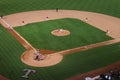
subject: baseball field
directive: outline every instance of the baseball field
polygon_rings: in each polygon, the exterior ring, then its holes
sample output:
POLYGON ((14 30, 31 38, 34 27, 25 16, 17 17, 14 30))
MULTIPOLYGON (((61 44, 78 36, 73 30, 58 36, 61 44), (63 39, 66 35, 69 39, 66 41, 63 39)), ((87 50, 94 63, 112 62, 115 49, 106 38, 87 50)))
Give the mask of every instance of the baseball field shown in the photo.
POLYGON ((120 49, 120 26, 119 28, 120 22, 119 16, 120 0, 99 0, 101 1, 95 0, 69 0, 71 1, 63 0, 19 0, 21 1, 11 0, 8 1, 4 0, 0 0, 0 17, 1 15, 0 22, 0 80, 58 80, 83 80, 87 76, 94 77, 115 68, 120 70, 120 53, 119 55, 120 49), (36 54, 38 50, 43 57, 43 59, 39 60, 35 60, 36 54))

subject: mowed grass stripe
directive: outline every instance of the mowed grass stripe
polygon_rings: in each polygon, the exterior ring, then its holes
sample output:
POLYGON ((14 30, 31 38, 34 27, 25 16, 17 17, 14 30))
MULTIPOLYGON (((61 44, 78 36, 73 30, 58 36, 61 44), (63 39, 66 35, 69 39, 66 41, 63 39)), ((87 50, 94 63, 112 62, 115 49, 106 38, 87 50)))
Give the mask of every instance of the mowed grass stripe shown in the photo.
POLYGON ((48 72, 49 70, 51 74, 58 80, 64 80, 64 79, 69 77, 72 76, 84 73, 90 71, 106 66, 115 62, 120 61, 120 60, 119 56, 120 57, 119 53, 120 49, 119 50, 120 46, 120 43, 115 43, 117 44, 114 44, 106 46, 93 49, 81 52, 79 52, 72 54, 64 56, 64 58, 61 63, 58 64, 52 67, 48 68, 48 72), (56 78, 59 77, 58 79, 56 78))
POLYGON ((41 0, 18 0, 20 1, 12 0, 7 1, 5 0, 0 0, 0 11, 1 9, 0 13, 3 15, 15 13, 20 12, 30 11, 35 10, 39 10, 54 9, 58 8, 61 9, 79 10, 94 12, 102 13, 118 17, 120 17, 119 12, 120 14, 120 9, 119 11, 120 5, 119 6, 120 2, 119 0, 99 0, 101 1, 95 0, 69 0, 70 1, 64 0, 43 0, 45 1, 41 0))
MULTIPOLYGON (((11 78, 12 79, 20 80, 24 80, 23 78, 19 78, 21 77, 19 76, 23 74, 22 70, 25 68, 29 68, 32 69, 37 70, 37 73, 35 75, 31 75, 30 78, 30 80, 36 80, 40 79, 45 80, 65 80, 63 79, 68 78, 75 75, 82 74, 82 73, 90 71, 107 65, 117 61, 119 61, 119 56, 120 58, 119 51, 120 51, 119 47, 120 43, 116 43, 118 44, 108 45, 110 46, 105 46, 100 48, 92 49, 87 51, 79 52, 72 54, 64 56, 64 59, 58 64, 54 66, 42 68, 37 68, 25 66, 22 64, 18 66, 19 65, 14 66, 14 70, 11 66, 11 68, 13 71, 11 78), (15 73, 18 72, 17 74, 15 73)), ((8 70, 8 67, 7 69, 9 74, 7 75, 9 76, 11 70, 8 70)), ((12 63, 8 63, 9 65, 12 63)), ((4 69, 6 69, 5 67, 4 69)))
POLYGON ((106 40, 113 39, 109 37, 105 34, 106 33, 92 26, 81 21, 77 19, 66 18, 64 19, 60 19, 48 21, 37 23, 29 24, 22 27, 16 27, 15 30, 20 34, 29 42, 36 48, 52 50, 56 50, 57 51, 69 49, 91 44, 104 41, 106 40), (56 29, 60 29, 59 28, 67 30, 68 30, 72 33, 68 36, 58 37, 51 34, 51 30, 52 31, 56 29))
MULTIPOLYGON (((20 77, 24 74, 23 69, 27 68, 31 69, 29 68, 33 69, 31 68, 35 69, 35 68, 28 66, 22 63, 20 59, 21 55, 25 50, 17 40, 16 42, 16 39, 12 36, 1 26, 0 27, 1 32, 0 35, 0 42, 1 40, 0 47, 0 74, 1 74, 12 80, 22 80, 24 79, 20 77)), ((42 80, 43 79, 46 80, 51 79, 50 78, 49 74, 47 77, 47 79, 46 79, 46 75, 44 74, 46 74, 44 68, 43 71, 41 71, 43 69, 38 69, 37 71, 39 72, 37 76, 39 77, 35 78, 36 76, 37 75, 33 76, 34 78, 34 80, 39 80, 43 74, 42 80), (39 74, 42 72, 42 74, 42 75, 39 74)))
POLYGON ((18 66, 16 67, 20 66, 20 63, 18 62, 22 62, 20 60, 21 52, 22 54, 25 50, 19 42, 11 35, 10 35, 8 31, 6 30, 0 25, 0 32, 1 30, 0 35, 0 74, 5 74, 3 75, 8 76, 10 73, 9 72, 14 69, 15 66, 18 66), (7 72, 9 73, 6 73, 7 72))
MULTIPOLYGON (((120 43, 112 45, 109 46, 105 46, 100 48, 92 49, 87 51, 79 52, 72 54, 64 56, 63 61, 58 64, 54 66, 41 68, 37 68, 28 66, 24 64, 19 60, 21 53, 23 50, 19 48, 21 50, 14 51, 9 53, 7 49, 7 53, 5 52, 4 52, 0 53, 0 55, 2 55, 2 63, 0 60, 0 64, 3 66, 0 66, 0 74, 1 74, 13 80, 25 80, 19 76, 23 75, 23 69, 26 68, 33 69, 37 71, 38 72, 34 75, 31 75, 30 78, 32 80, 64 80, 66 78, 86 72, 96 69, 100 67, 105 66, 114 62, 118 61, 120 56, 119 55, 119 47, 120 43), (5 55, 8 54, 13 54, 8 56, 8 61, 5 57, 9 55, 5 55), (3 54, 1 53, 5 53, 3 54)), ((8 33, 6 30, 4 34, 6 34, 8 33)), ((13 48, 15 46, 13 44, 13 47, 11 46, 10 48, 13 48)), ((5 46, 8 48, 10 47, 9 46, 5 46)), ((4 39, 2 36, 3 41, 7 36, 4 39)), ((2 43, 6 44, 5 42, 2 43)), ((2 35, 4 36, 3 33, 2 35)), ((9 42, 8 40, 7 42, 9 42)), ((0 48, 1 50, 1 46, 0 48)), ((5 50, 6 52, 6 49, 5 50)))

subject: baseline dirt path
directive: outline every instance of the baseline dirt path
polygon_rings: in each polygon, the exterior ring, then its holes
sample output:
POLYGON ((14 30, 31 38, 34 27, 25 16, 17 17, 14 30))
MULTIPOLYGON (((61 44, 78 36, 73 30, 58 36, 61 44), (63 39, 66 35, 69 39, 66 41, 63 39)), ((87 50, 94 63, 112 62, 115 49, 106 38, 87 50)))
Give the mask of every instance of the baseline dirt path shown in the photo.
POLYGON ((120 38, 118 38, 116 39, 110 40, 98 43, 89 45, 76 48, 66 50, 58 52, 57 53, 64 55, 76 52, 83 51, 94 48, 108 45, 120 42, 120 38))
POLYGON ((21 43, 22 43, 23 46, 28 50, 34 49, 31 44, 30 44, 21 36, 13 29, 9 29, 9 32, 21 43))
POLYGON ((33 11, 18 13, 5 16, 4 19, 6 21, 14 27, 20 26, 22 25, 22 21, 26 22, 24 23, 26 24, 30 23, 43 21, 56 19, 61 18, 74 18, 79 19, 83 21, 84 21, 89 24, 94 26, 95 27, 96 27, 104 31, 108 30, 111 32, 108 35, 114 38, 116 38, 120 37, 120 29, 119 24, 120 26, 120 20, 119 18, 106 15, 97 13, 89 12, 82 11, 68 10, 59 10, 59 12, 57 12, 54 10, 42 10, 38 11, 33 11), (88 19, 86 22, 86 17, 88 19), (48 17, 47 19, 45 18, 48 17))
MULTIPOLYGON (((90 45, 77 48, 73 49, 65 50, 66 51, 57 52, 64 55, 65 54, 67 54, 83 50, 85 50, 93 48, 107 45, 115 43, 120 42, 120 38, 119 40, 120 34, 119 35, 120 31, 120 26, 119 28, 120 23, 120 19, 115 17, 105 15, 97 13, 87 12, 82 11, 66 10, 59 10, 59 12, 57 12, 54 10, 42 10, 40 11, 33 11, 20 13, 8 15, 6 16, 4 16, 4 20, 10 25, 13 27, 15 27, 23 25, 22 23, 24 20, 25 24, 26 24, 30 23, 43 21, 56 19, 61 18, 74 18, 79 19, 102 30, 106 32, 107 31, 109 31, 109 34, 108 35, 115 39, 112 40, 99 43, 90 45), (47 20, 46 18, 47 16, 47 20)), ((24 38, 20 37, 21 36, 12 29, 7 31, 9 31, 9 32, 15 36, 18 40, 23 41, 25 42, 21 43, 24 44, 24 47, 29 50, 33 50, 34 48, 25 41, 24 40, 24 38), (19 39, 20 38, 22 39, 19 39)), ((3 26, 4 24, 4 27, 8 29, 10 27, 4 23, 6 22, 0 20, 0 22, 3 26)), ((105 69, 107 68, 103 68, 103 70, 100 70, 99 74, 107 70, 105 69)), ((76 75, 73 80, 82 80, 82 78, 76 78, 76 75)), ((28 54, 30 55, 30 53, 25 53, 28 54)), ((79 77, 82 76, 81 74, 79 77)), ((98 74, 94 75, 95 76, 98 74)), ((92 73, 91 71, 90 73, 92 73)))

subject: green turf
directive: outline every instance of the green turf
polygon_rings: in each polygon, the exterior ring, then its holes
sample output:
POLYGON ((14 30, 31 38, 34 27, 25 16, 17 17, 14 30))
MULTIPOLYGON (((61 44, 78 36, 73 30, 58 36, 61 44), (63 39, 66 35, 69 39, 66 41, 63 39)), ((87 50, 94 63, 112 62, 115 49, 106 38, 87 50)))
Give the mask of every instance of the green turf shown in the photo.
POLYGON ((8 0, 10 1, 6 0, 0 0, 0 14, 4 15, 9 14, 20 12, 28 11, 37 10, 55 9, 56 8, 65 9, 76 10, 80 10, 94 12, 102 13, 118 17, 120 17, 120 9, 119 11, 120 7, 120 0, 98 0, 100 1, 96 0, 68 0, 70 1, 66 0, 8 0))
POLYGON ((21 62, 20 59, 21 54, 23 53, 25 49, 5 30, 1 25, 0 28, 0 63, 0 74, 4 75, 4 76, 9 78, 10 80, 27 80, 22 78, 20 77, 23 75, 24 75, 23 69, 27 68, 29 69, 33 69, 37 71, 34 75, 31 74, 29 79, 26 79, 29 80, 63 80, 72 76, 84 73, 107 65, 112 64, 112 63, 120 60, 120 54, 119 56, 120 48, 120 43, 115 44, 98 48, 93 49, 85 51, 79 52, 73 54, 67 55, 65 55, 63 59, 59 64, 49 67, 37 68, 28 66, 21 62))
POLYGON ((23 64, 20 59, 21 53, 23 53, 25 50, 21 44, 11 35, 10 35, 8 31, 5 30, 7 29, 4 29, 0 24, 0 74, 3 74, 7 76, 9 75, 11 70, 15 69, 22 67, 20 65, 22 64, 23 66, 23 64))
POLYGON ((120 61, 120 60, 119 56, 120 57, 119 53, 120 49, 120 43, 115 43, 117 44, 114 44, 107 46, 102 47, 89 50, 81 52, 79 52, 72 54, 64 56, 64 57, 63 61, 59 64, 55 66, 48 68, 48 72, 49 70, 53 72, 49 73, 57 79, 54 80, 58 79, 56 80, 62 80, 69 77, 76 75, 81 74, 85 72, 91 71, 97 69, 101 67, 106 66, 117 61, 120 61), (59 78, 56 77, 60 76, 59 77, 59 78))
MULTIPOLYGON (((102 66, 105 66, 114 62, 118 61, 120 56, 119 54, 120 50, 120 43, 112 45, 94 49, 91 50, 69 55, 66 55, 62 61, 62 62, 55 66, 43 68, 36 68, 28 66, 24 64, 20 61, 20 56, 22 52, 24 52, 25 49, 21 46, 19 42, 17 41, 0 25, 0 74, 1 74, 9 78, 10 78, 10 80, 27 80, 22 78, 20 76, 24 74, 23 71, 24 68, 34 69, 38 71, 37 72, 35 75, 31 75, 29 79, 26 79, 29 80, 62 80, 69 77, 83 73, 102 66)), ((61 9, 65 9, 80 10, 94 12, 102 13, 118 17, 120 17, 120 0, 68 0, 70 1, 66 0, 0 0, 0 15, 4 15, 9 14, 20 12, 35 10, 42 10, 59 8, 61 9)), ((59 28, 59 26, 55 26, 58 28, 59 28)), ((44 24, 45 26, 47 25, 45 24, 44 24)))
POLYGON ((48 21, 37 23, 30 24, 20 27, 16 27, 15 30, 21 34, 24 38, 36 48, 52 50, 61 51, 59 50, 64 50, 72 48, 74 48, 86 45, 95 43, 100 42, 111 39, 113 39, 107 36, 106 36, 105 32, 102 31, 92 26, 81 21, 77 19, 66 18, 64 19, 60 19, 48 21), (52 35, 51 32, 52 30, 59 29, 59 28, 66 29, 64 30, 68 30, 72 33, 68 36, 60 37, 52 35))

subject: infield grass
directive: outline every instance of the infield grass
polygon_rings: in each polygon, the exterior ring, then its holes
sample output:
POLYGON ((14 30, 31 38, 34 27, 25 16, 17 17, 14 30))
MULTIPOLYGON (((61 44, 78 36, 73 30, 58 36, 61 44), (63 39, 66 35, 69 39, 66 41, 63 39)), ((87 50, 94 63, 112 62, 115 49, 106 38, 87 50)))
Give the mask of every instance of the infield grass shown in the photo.
MULTIPOLYGON (((98 48, 89 50, 88 51, 78 52, 77 53, 64 56, 64 58, 61 63, 58 64, 54 66, 43 68, 36 68, 28 66, 24 64, 20 61, 20 57, 21 55, 25 50, 18 41, 14 38, 0 25, 0 74, 1 74, 6 77, 7 77, 11 80, 27 80, 22 78, 21 77, 24 73, 23 74, 23 69, 26 68, 33 69, 37 71, 38 72, 33 75, 30 75, 30 77, 28 80, 63 80, 66 78, 86 72, 96 69, 100 67, 105 66, 114 62, 119 61, 120 61, 119 57, 120 57, 119 53, 120 51, 120 43, 115 44, 98 48)), ((102 13, 118 17, 120 17, 120 0, 68 0, 70 1, 66 0, 0 0, 0 15, 4 15, 21 12, 35 10, 42 10, 59 8, 60 9, 64 9, 79 10, 95 12, 102 13)), ((33 29, 33 31, 37 31, 34 29, 36 28, 31 28, 27 25, 29 28, 25 30, 32 31, 32 30, 29 29, 33 29)), ((49 26, 43 22, 44 23, 39 23, 46 26, 46 25, 49 26)), ((52 42, 51 39, 47 39, 50 41, 48 42, 52 42)), ((56 28, 62 27, 60 26, 56 26, 56 28)), ((78 29, 77 26, 78 22, 75 27, 78 29)), ((30 32, 29 35, 34 34, 30 32)), ((90 33, 93 31, 89 31, 90 33)), ((45 33, 43 32, 43 34, 47 34, 45 33)), ((33 24, 32 24, 33 26, 35 25, 33 24)), ((52 25, 50 26, 49 24, 50 28, 52 25)), ((95 36, 94 39, 96 39, 95 36)), ((33 39, 35 38, 34 36, 33 39)), ((105 39, 106 40, 109 38, 105 39)))
POLYGON ((32 67, 27 65, 23 63, 22 62, 20 59, 21 54, 26 50, 21 46, 19 42, 14 39, 7 31, 7 30, 0 26, 0 74, 10 79, 11 80, 26 80, 20 77, 25 74, 23 71, 23 69, 31 69, 36 70, 36 72, 35 74, 31 74, 27 80, 65 80, 65 79, 70 77, 73 76, 81 74, 101 67, 106 66, 115 62, 120 61, 120 54, 119 56, 120 48, 120 43, 118 43, 106 46, 93 49, 85 51, 75 53, 67 55, 65 55, 62 61, 58 64, 53 66, 47 67, 32 67))
POLYGON ((31 44, 36 48, 52 50, 58 51, 63 50, 74 48, 82 46, 91 44, 104 41, 106 40, 113 39, 111 38, 105 34, 106 33, 92 26, 77 19, 67 18, 63 18, 65 19, 60 19, 47 21, 36 23, 29 24, 24 26, 19 27, 15 27, 15 30, 20 34, 31 44), (67 36, 64 36, 60 37, 52 35, 51 32, 56 29, 60 29, 58 28, 64 29, 70 31, 71 34, 67 36))

